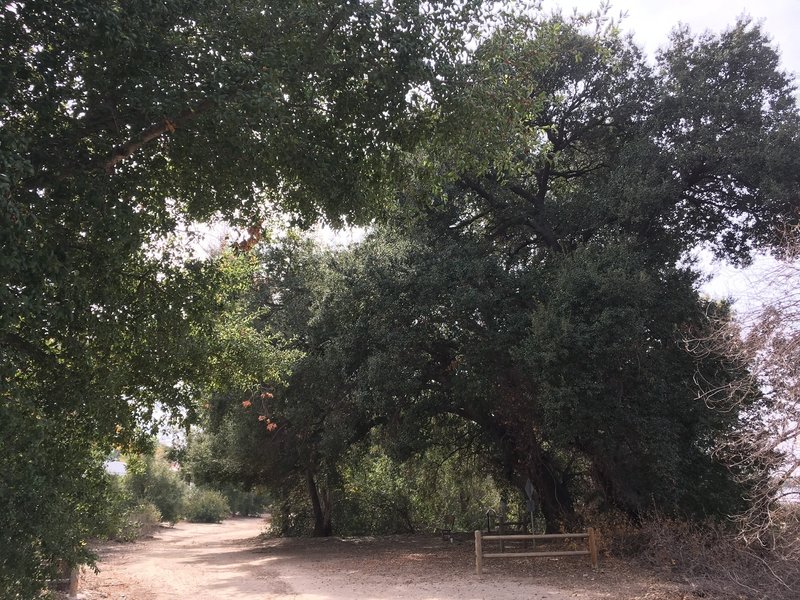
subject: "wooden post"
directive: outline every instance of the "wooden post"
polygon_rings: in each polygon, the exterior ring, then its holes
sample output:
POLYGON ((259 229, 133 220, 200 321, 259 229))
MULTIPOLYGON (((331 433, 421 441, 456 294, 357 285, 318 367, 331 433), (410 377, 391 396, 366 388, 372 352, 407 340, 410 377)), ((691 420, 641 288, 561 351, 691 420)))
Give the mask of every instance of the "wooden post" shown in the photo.
MULTIPOLYGON (((534 514, 532 511, 529 513, 530 517, 530 524, 531 530, 530 528, 531 535, 535 535, 534 520, 534 514)), ((531 543, 532 548, 536 549, 536 540, 532 538, 531 543)), ((527 548, 527 544, 526 542, 526 546, 527 548)))
POLYGON ((476 529, 475 534, 475 544, 476 566, 476 574, 480 577, 482 574, 482 569, 483 559, 482 546, 481 531, 476 529))
POLYGON ((79 584, 80 566, 75 566, 70 571, 69 584, 68 593, 70 598, 77 598, 79 584))
POLYGON ((596 534, 596 530, 591 527, 588 530, 588 547, 592 566, 595 571, 598 567, 598 548, 596 534))

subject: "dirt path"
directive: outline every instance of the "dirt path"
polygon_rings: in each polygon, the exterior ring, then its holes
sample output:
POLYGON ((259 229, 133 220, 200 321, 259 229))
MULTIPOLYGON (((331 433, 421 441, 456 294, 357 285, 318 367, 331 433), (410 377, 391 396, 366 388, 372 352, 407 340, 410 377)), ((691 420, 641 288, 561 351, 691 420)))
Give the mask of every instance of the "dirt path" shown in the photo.
POLYGON ((101 548, 100 575, 85 574, 81 586, 81 597, 86 599, 141 600, 364 600, 373 599, 438 600, 520 599, 533 600, 613 599, 634 597, 602 584, 586 565, 571 565, 557 587, 542 584, 528 573, 519 574, 511 565, 495 566, 480 580, 473 574, 472 544, 450 544, 434 537, 406 537, 311 540, 264 540, 256 537, 266 529, 263 519, 232 519, 217 525, 180 523, 173 528, 162 529, 154 538, 133 544, 115 544, 101 548))
POLYGON ((240 600, 262 600, 269 597, 277 574, 265 556, 253 552, 257 536, 264 531, 265 523, 260 519, 232 519, 220 524, 202 524, 180 523, 172 528, 162 528, 153 538, 132 544, 117 544, 105 546, 100 549, 99 575, 87 574, 81 586, 84 598, 105 598, 133 600, 204 599, 228 598, 240 600))

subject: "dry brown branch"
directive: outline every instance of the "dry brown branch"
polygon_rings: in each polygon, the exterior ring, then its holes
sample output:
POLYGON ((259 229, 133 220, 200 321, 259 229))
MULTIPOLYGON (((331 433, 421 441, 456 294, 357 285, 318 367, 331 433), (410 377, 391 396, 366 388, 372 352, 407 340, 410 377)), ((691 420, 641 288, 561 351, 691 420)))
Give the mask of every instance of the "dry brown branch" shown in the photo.
MULTIPOLYGON (((635 560, 662 573, 670 573, 672 578, 685 583, 691 590, 689 597, 700 597, 716 599, 761 600, 793 600, 800 597, 800 561, 784 555, 782 551, 751 546, 724 526, 713 522, 695 523, 668 518, 655 513, 635 527, 623 521, 614 526, 606 524, 608 550, 611 555, 635 560)), ((797 528, 785 535, 797 536, 797 528)))
POLYGON ((800 488, 795 480, 800 470, 800 230, 788 234, 781 257, 754 282, 753 292, 759 302, 758 308, 733 320, 720 320, 707 338, 689 340, 689 347, 699 355, 715 355, 724 357, 733 365, 742 369, 742 375, 724 384, 715 384, 699 377, 696 381, 700 390, 700 399, 710 406, 722 411, 735 411, 741 415, 738 430, 718 444, 716 451, 751 490, 750 505, 747 511, 738 517, 743 538, 747 541, 775 548, 780 541, 787 556, 800 556, 800 539, 789 540, 779 534, 784 525, 777 517, 783 504, 800 501, 800 488))
POLYGON ((168 132, 172 132, 209 110, 215 104, 210 100, 205 100, 193 108, 186 109, 179 114, 171 118, 166 117, 160 122, 152 125, 140 133, 138 137, 130 140, 116 147, 104 164, 104 168, 107 173, 112 173, 118 164, 135 153, 144 146, 168 132))

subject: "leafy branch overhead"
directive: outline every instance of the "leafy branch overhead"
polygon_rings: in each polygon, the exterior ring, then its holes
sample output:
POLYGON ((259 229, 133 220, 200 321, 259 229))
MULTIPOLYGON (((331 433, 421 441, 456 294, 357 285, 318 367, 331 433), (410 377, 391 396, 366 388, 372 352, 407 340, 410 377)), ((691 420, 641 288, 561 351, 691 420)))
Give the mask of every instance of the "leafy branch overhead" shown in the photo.
POLYGON ((381 211, 393 187, 398 153, 425 138, 424 121, 406 97, 412 88, 425 87, 437 96, 441 80, 464 49, 463 32, 480 8, 474 2, 259 2, 251 0, 75 1, 20 0, 2 3, 0 13, 0 259, 0 501, 5 508, 0 519, 0 589, 14 597, 35 597, 56 558, 78 563, 88 560, 84 539, 92 533, 94 507, 101 503, 104 486, 98 457, 113 445, 132 445, 150 425, 157 404, 190 418, 199 408, 200 388, 281 378, 291 357, 270 332, 259 332, 229 304, 241 273, 224 257, 188 261, 192 245, 178 234, 188 221, 218 218, 238 224, 262 223, 266 212, 279 209, 306 223, 324 215, 333 220, 367 220, 381 211))

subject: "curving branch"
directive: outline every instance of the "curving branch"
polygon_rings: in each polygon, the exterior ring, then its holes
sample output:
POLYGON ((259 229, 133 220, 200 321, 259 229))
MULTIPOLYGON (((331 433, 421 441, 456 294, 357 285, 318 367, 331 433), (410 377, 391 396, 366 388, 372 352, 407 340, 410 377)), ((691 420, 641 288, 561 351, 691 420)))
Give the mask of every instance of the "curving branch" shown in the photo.
MULTIPOLYGON (((550 227, 536 218, 539 212, 535 204, 532 208, 536 211, 535 215, 515 217, 498 226, 495 230, 495 234, 504 231, 510 226, 516 224, 526 224, 532 229, 537 237, 549 248, 557 250, 561 248, 554 233, 550 227)), ((472 191, 485 200, 493 207, 501 205, 502 201, 494 194, 488 190, 476 180, 468 176, 461 176, 460 181, 462 186, 472 191)), ((505 184, 508 189, 527 200, 531 200, 525 189, 513 184, 505 184)))
POLYGON ((138 137, 130 140, 115 148, 110 157, 104 162, 104 170, 109 174, 113 173, 117 165, 134 154, 144 146, 168 132, 174 132, 177 128, 182 127, 211 109, 214 105, 213 100, 204 100, 193 108, 189 108, 172 118, 166 118, 161 122, 154 124, 140 133, 138 137))

